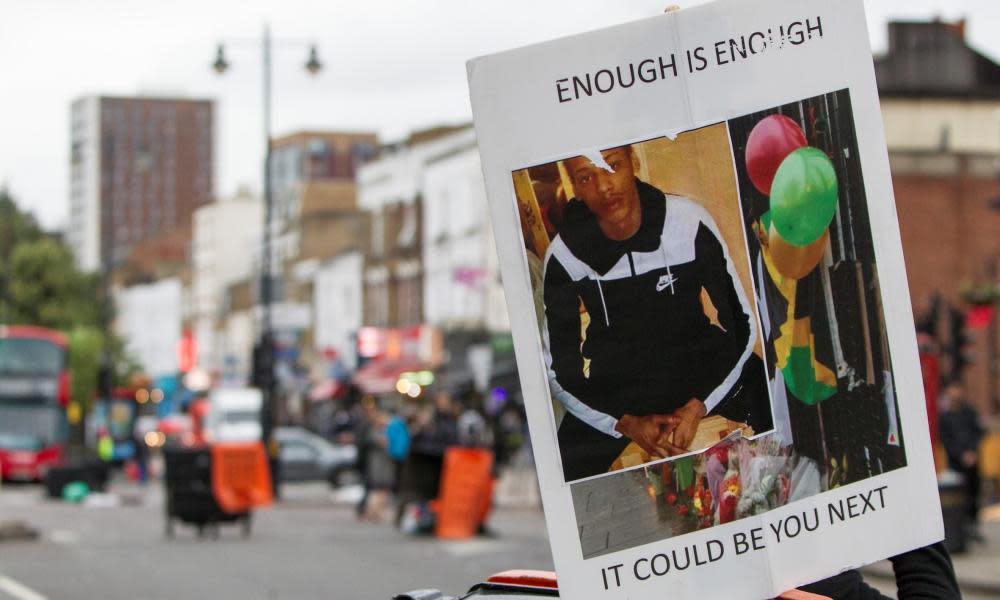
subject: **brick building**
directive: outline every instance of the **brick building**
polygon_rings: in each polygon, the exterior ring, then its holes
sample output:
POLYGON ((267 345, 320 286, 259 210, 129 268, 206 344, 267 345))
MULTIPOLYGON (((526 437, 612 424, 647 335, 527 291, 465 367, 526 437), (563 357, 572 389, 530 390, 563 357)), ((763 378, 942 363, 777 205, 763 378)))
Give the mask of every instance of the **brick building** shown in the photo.
POLYGON ((211 200, 213 185, 213 103, 207 100, 137 97, 96 97, 79 98, 71 106, 70 190, 67 240, 80 267, 86 270, 98 270, 105 258, 113 265, 121 264, 136 245, 179 229, 190 231, 191 216, 195 209, 211 200))
POLYGON ((279 345, 297 348, 300 363, 308 366, 316 362, 317 355, 329 347, 346 348, 354 342, 347 339, 360 326, 345 308, 346 297, 360 296, 360 271, 353 282, 343 282, 345 264, 354 265, 356 256, 367 247, 370 231, 369 215, 358 206, 355 176, 358 169, 373 158, 378 150, 377 135, 369 132, 339 132, 303 131, 276 138, 272 147, 272 187, 274 210, 272 221, 274 292, 275 325, 279 335, 279 345), (344 292, 344 285, 358 289, 356 294, 344 292), (323 329, 317 338, 317 326, 323 329), (284 311, 291 319, 283 319, 284 311))
MULTIPOLYGON (((1000 255, 1000 217, 998 173, 1000 154, 1000 65, 965 44, 965 23, 932 22, 890 23, 887 53, 875 61, 910 291, 915 315, 926 316, 935 294, 961 311, 967 308, 961 291, 968 286, 995 283, 1000 255)), ((977 358, 964 372, 970 391, 985 411, 995 399, 997 382, 990 379, 989 369, 998 352, 996 338, 997 316, 989 326, 977 334, 972 354, 977 358)), ((942 321, 939 328, 941 341, 948 344, 949 330, 942 321)))
POLYGON ((324 259, 335 256, 358 244, 357 235, 367 232, 367 225, 357 220, 363 216, 357 208, 355 178, 356 169, 374 157, 377 150, 377 136, 373 133, 358 133, 303 131, 276 138, 272 144, 272 190, 274 206, 271 231, 275 234, 275 260, 292 262, 312 258, 324 259))

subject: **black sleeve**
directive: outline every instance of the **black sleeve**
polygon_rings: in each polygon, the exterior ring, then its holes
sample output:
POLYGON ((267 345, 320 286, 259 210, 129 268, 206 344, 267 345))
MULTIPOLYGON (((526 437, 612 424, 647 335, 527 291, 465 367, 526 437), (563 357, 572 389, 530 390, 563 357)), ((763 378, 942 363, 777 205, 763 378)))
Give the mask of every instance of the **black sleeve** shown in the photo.
MULTIPOLYGON (((892 600, 891 598, 882 594, 877 590, 866 584, 858 571, 850 570, 828 578, 799 588, 804 591, 828 597, 835 600, 892 600)), ((899 600, 903 600, 902 595, 899 600)))
POLYGON ((717 318, 730 342, 725 344, 726 352, 716 360, 717 369, 713 369, 714 375, 705 395, 710 394, 732 370, 749 343, 750 333, 750 315, 745 312, 736 288, 741 282, 735 279, 736 273, 730 274, 728 262, 721 242, 709 227, 702 223, 699 227, 695 242, 696 258, 699 271, 702 275, 702 284, 718 313, 717 318))
POLYGON ((942 542, 911 551, 891 558, 896 579, 899 600, 961 600, 961 595, 949 555, 942 542))
MULTIPOLYGON (((917 549, 891 558, 895 575, 898 600, 960 600, 961 596, 949 555, 941 542, 933 545, 917 549)), ((856 570, 852 570, 802 587, 804 591, 826 596, 836 600, 888 600, 889 598, 867 585, 856 570)))
POLYGON ((546 266, 544 277, 544 302, 549 351, 552 359, 552 367, 560 384, 564 389, 583 401, 586 382, 583 371, 584 362, 581 350, 581 333, 580 300, 570 277, 558 260, 550 258, 546 266))

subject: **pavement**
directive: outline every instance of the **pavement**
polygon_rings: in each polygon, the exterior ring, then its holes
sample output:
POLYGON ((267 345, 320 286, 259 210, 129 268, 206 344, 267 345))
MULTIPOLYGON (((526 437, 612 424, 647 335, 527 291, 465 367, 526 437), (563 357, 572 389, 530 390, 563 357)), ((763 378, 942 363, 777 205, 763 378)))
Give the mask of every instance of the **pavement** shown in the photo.
POLYGON ((358 494, 350 489, 333 497, 325 484, 286 485, 280 504, 255 512, 251 537, 242 538, 238 527, 223 527, 218 539, 199 539, 192 527, 179 527, 175 539, 165 540, 162 489, 158 484, 140 490, 137 486, 113 484, 110 494, 76 505, 45 499, 40 485, 4 485, 0 492, 0 521, 23 523, 38 532, 38 538, 0 541, 0 600, 54 600, 82 598, 163 600, 180 598, 299 599, 330 598, 387 598, 408 590, 431 587, 458 595, 493 572, 516 568, 553 569, 540 509, 499 509, 490 520, 496 535, 446 543, 432 537, 406 536, 387 523, 358 522, 349 501, 358 494))
MULTIPOLYGON (((951 556, 958 581, 965 597, 1000 598, 1000 504, 983 511, 983 521, 980 531, 984 539, 983 543, 970 542, 967 552, 951 556)), ((891 562, 882 561, 863 568, 862 572, 867 580, 880 581, 894 581, 891 562)))
MULTIPOLYGON (((190 528, 181 528, 172 542, 164 540, 162 490, 158 484, 144 488, 117 482, 108 495, 96 495, 80 506, 45 499, 39 485, 4 486, 0 493, 0 526, 0 555, 0 600, 56 600, 64 598, 149 599, 188 597, 246 598, 386 598, 406 590, 433 586, 451 594, 460 593, 490 573, 513 568, 553 568, 541 510, 500 508, 492 516, 491 527, 499 535, 454 542, 404 535, 389 525, 356 521, 352 508, 360 490, 348 488, 332 494, 325 484, 285 485, 282 502, 255 514, 252 537, 243 540, 236 528, 223 528, 220 539, 200 540, 190 528)), ((987 543, 971 545, 968 553, 954 557, 954 565, 966 600, 983 600, 1000 596, 1000 506, 987 513, 982 529, 987 543)), ((885 593, 895 595, 891 565, 884 561, 862 569, 867 581, 885 593)))

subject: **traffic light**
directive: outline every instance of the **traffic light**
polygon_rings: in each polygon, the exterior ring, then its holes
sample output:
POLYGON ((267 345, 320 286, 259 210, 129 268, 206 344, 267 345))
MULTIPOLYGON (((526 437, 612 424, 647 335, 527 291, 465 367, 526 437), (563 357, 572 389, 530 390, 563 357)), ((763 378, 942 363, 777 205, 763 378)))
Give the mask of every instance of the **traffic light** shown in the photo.
POLYGON ((111 364, 105 363, 100 366, 98 370, 97 379, 98 395, 107 400, 111 398, 114 388, 114 369, 111 364))
POLYGON ((268 393, 273 389, 274 381, 274 350, 273 343, 270 336, 262 336, 261 340, 253 347, 252 360, 251 384, 256 387, 268 393))
POLYGON ((966 327, 966 317, 963 311, 951 307, 948 314, 949 336, 947 351, 950 360, 949 381, 961 380, 963 370, 971 363, 970 352, 970 347, 974 339, 973 335, 966 327))
POLYGON ((928 309, 923 314, 916 318, 915 322, 916 332, 928 334, 936 339, 940 339, 938 323, 943 303, 939 294, 935 293, 931 298, 928 309))

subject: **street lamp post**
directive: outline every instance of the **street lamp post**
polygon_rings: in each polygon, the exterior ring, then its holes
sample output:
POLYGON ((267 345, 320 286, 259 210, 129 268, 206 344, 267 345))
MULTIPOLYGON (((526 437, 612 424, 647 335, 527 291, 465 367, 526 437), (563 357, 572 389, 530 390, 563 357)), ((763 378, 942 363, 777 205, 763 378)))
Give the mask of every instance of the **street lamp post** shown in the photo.
MULTIPOLYGON (((274 341, 272 317, 273 288, 272 261, 272 224, 273 218, 272 157, 272 39, 269 26, 265 24, 260 42, 262 53, 262 76, 263 130, 265 147, 263 173, 264 217, 261 245, 262 249, 260 279, 261 324, 257 347, 254 352, 252 372, 256 383, 261 389, 263 397, 261 416, 262 440, 268 445, 270 457, 275 458, 275 449, 271 443, 274 417, 275 376, 273 371, 274 363, 274 341)), ((316 75, 322 68, 315 45, 310 44, 308 59, 304 66, 310 75, 316 75)), ((223 44, 219 44, 212 67, 221 76, 229 67, 223 44)), ((293 43, 297 40, 286 40, 293 43)))

